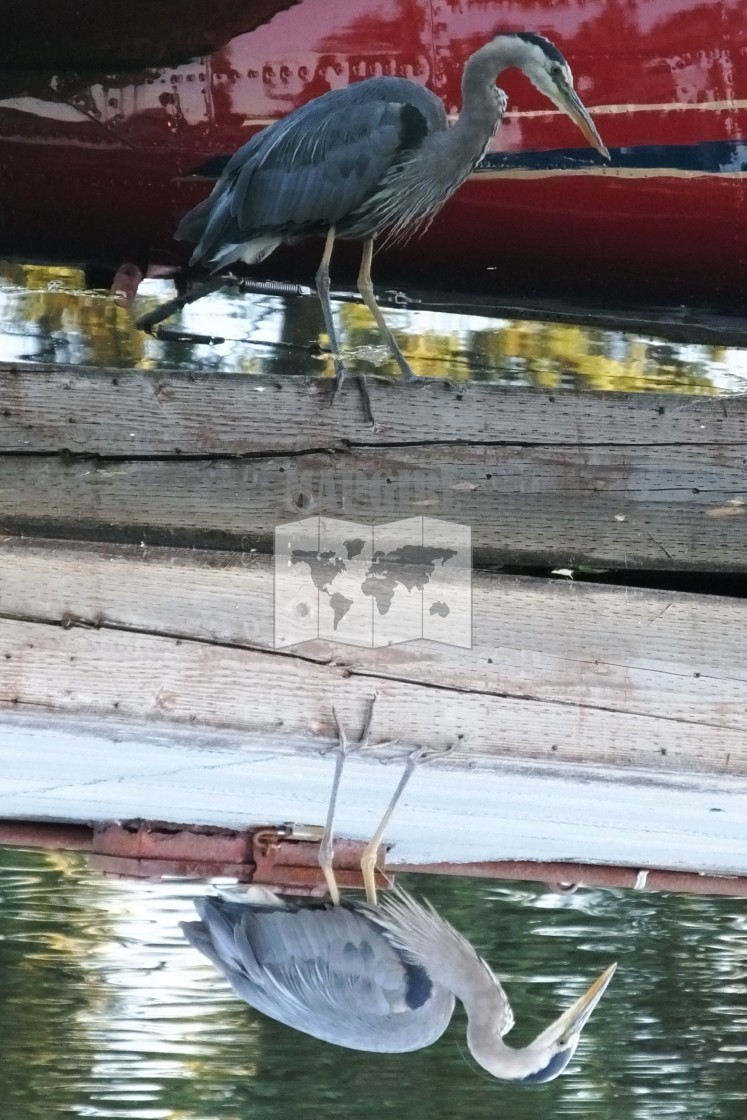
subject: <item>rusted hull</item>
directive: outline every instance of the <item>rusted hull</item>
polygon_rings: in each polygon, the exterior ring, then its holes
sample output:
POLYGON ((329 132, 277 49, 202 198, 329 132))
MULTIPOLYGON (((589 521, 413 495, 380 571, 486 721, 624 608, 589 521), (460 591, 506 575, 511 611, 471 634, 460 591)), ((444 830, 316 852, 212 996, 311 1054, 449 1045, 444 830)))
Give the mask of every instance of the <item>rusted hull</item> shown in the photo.
MULTIPOLYGON (((405 247, 393 247, 376 262, 379 276, 413 277, 442 287, 457 279, 462 286, 560 293, 581 290, 605 298, 631 298, 729 303, 737 299, 747 280, 747 208, 743 202, 747 166, 747 32, 737 4, 710 5, 699 0, 637 0, 623 10, 610 0, 541 5, 465 3, 457 10, 418 0, 306 0, 292 7, 266 3, 255 31, 234 35, 236 24, 227 18, 221 28, 225 39, 211 53, 173 64, 105 74, 77 68, 5 72, 0 76, 0 252, 116 264, 184 259, 172 236, 178 217, 208 191, 222 160, 255 130, 328 89, 379 73, 407 75, 434 88, 450 112, 458 112, 461 64, 499 25, 547 32, 569 57, 580 92, 614 157, 609 168, 585 146, 572 124, 548 107, 519 74, 502 77, 511 109, 483 166, 444 209, 425 236, 405 247)), ((299 274, 312 268, 315 254, 294 248, 272 258, 273 269, 299 274)), ((192 31, 195 49, 204 46, 205 33, 192 31)), ((211 46, 221 38, 212 21, 211 46)))

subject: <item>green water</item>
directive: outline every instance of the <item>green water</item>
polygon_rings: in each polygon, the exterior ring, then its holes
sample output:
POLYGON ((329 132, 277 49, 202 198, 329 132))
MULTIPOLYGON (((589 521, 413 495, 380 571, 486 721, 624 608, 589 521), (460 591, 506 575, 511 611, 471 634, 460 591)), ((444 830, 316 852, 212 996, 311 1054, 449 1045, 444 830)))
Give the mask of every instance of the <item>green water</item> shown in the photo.
POLYGON ((428 1050, 404 1055, 370 1055, 332 1047, 263 1018, 237 999, 217 972, 183 941, 177 922, 193 916, 191 898, 205 887, 193 882, 144 883, 101 879, 77 855, 0 849, 0 1114, 4 1120, 38 1117, 108 1117, 123 1120, 286 1120, 287 1116, 383 1120, 390 1117, 537 1120, 559 1117, 635 1120, 687 1117, 691 1120, 744 1120, 747 1083, 747 908, 743 900, 591 890, 560 896, 534 885, 402 876, 412 893, 427 897, 466 934, 495 967, 510 995, 518 1021, 510 1040, 525 1043, 615 958, 621 964, 566 1073, 553 1083, 529 1089, 494 1083, 465 1056, 463 1016, 458 1012, 445 1036, 428 1050))

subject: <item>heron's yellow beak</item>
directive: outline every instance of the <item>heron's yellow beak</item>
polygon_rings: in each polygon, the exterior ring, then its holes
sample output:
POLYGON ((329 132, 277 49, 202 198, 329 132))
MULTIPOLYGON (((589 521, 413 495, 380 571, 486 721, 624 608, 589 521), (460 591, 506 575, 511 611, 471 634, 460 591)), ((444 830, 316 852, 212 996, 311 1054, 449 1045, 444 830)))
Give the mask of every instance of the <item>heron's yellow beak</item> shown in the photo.
POLYGON ((615 962, 602 973, 583 996, 557 1020, 555 1026, 558 1030, 557 1036, 559 1040, 579 1033, 588 1020, 608 986, 617 966, 615 962))
POLYGON ((608 986, 617 966, 616 962, 608 967, 581 998, 557 1019, 535 1042, 556 1042, 561 1047, 573 1038, 578 1036, 594 1010, 608 986))
POLYGON ((610 159, 609 151, 604 144, 590 115, 575 90, 569 86, 565 86, 559 93, 558 101, 559 105, 574 122, 591 145, 596 148, 605 159, 610 159))

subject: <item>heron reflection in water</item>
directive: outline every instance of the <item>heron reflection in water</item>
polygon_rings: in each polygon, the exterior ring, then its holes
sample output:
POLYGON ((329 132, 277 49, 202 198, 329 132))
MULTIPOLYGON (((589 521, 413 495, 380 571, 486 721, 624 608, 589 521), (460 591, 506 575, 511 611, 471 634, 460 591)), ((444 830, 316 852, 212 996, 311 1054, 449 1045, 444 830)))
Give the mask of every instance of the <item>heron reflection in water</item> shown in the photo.
POLYGON ((320 860, 331 894, 331 902, 306 899, 285 900, 262 888, 250 887, 241 903, 216 897, 194 900, 202 921, 181 924, 187 939, 221 971, 238 995, 251 1006, 278 1021, 321 1040, 356 1050, 375 1052, 409 1052, 425 1047, 439 1039, 449 1023, 458 997, 468 1014, 467 1043, 476 1061, 495 1077, 523 1083, 543 1083, 557 1077, 571 1059, 583 1028, 608 985, 616 966, 610 966, 578 1001, 527 1046, 515 1050, 502 1040, 514 1023, 513 1012, 499 979, 466 939, 428 903, 421 904, 400 888, 378 901, 374 879, 375 859, 383 831, 416 765, 428 755, 422 749, 411 754, 397 788, 361 860, 367 901, 341 900, 333 869, 333 826, 335 807, 345 755, 367 744, 374 707, 371 701, 360 741, 351 744, 335 714, 338 730, 338 754, 320 860))
POLYGON ((455 125, 449 128, 443 103, 433 92, 413 81, 397 77, 375 77, 323 94, 267 127, 242 146, 228 162, 210 195, 182 218, 175 237, 197 243, 189 263, 206 265, 214 273, 239 261, 251 264, 264 260, 283 242, 321 235, 327 238, 316 282, 334 361, 337 392, 346 372, 338 347, 330 300, 330 262, 336 237, 364 241, 357 286, 404 378, 416 377, 388 327, 375 298, 370 274, 374 239, 382 233, 392 240, 425 227, 483 158, 507 107, 507 95, 494 84, 505 69, 518 67, 539 91, 573 120, 587 140, 606 158, 610 157, 586 108, 575 91, 570 67, 559 50, 544 36, 527 32, 498 32, 466 61, 462 82, 463 108, 455 125))

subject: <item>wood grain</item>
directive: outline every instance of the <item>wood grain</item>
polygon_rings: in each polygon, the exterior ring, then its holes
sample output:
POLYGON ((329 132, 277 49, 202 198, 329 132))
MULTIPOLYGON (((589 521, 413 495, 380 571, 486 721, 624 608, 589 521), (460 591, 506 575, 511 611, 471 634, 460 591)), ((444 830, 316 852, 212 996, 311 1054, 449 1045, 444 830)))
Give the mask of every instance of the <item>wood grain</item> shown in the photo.
POLYGON ((475 573, 473 585, 473 646, 470 650, 423 641, 374 650, 318 641, 274 652, 272 567, 268 558, 228 554, 6 541, 0 548, 0 699, 7 705, 31 706, 257 730, 282 729, 284 734, 331 734, 331 703, 358 720, 363 700, 377 688, 386 698, 379 723, 380 736, 444 745, 465 734, 469 751, 513 757, 643 766, 659 772, 747 773, 747 603, 721 598, 475 573))
POLYGON ((471 525, 474 557, 478 566, 501 564, 722 571, 747 571, 747 476, 743 448, 671 447, 516 448, 461 445, 312 452, 297 456, 272 455, 247 459, 163 460, 81 460, 42 455, 3 457, 0 461, 0 527, 11 533, 155 544, 271 550, 276 526, 319 513, 379 523, 422 513, 471 525))
POLYGON ((66 453, 123 457, 208 455, 291 454, 322 448, 343 450, 353 444, 382 447, 388 444, 470 443, 580 447, 689 445, 747 447, 747 396, 724 398, 632 393, 549 391, 475 383, 454 390, 435 382, 411 386, 370 379, 370 392, 380 431, 374 433, 365 422, 358 391, 351 385, 330 408, 331 382, 314 378, 292 377, 270 379, 212 372, 201 377, 191 372, 128 370, 0 363, 0 453, 66 453))

